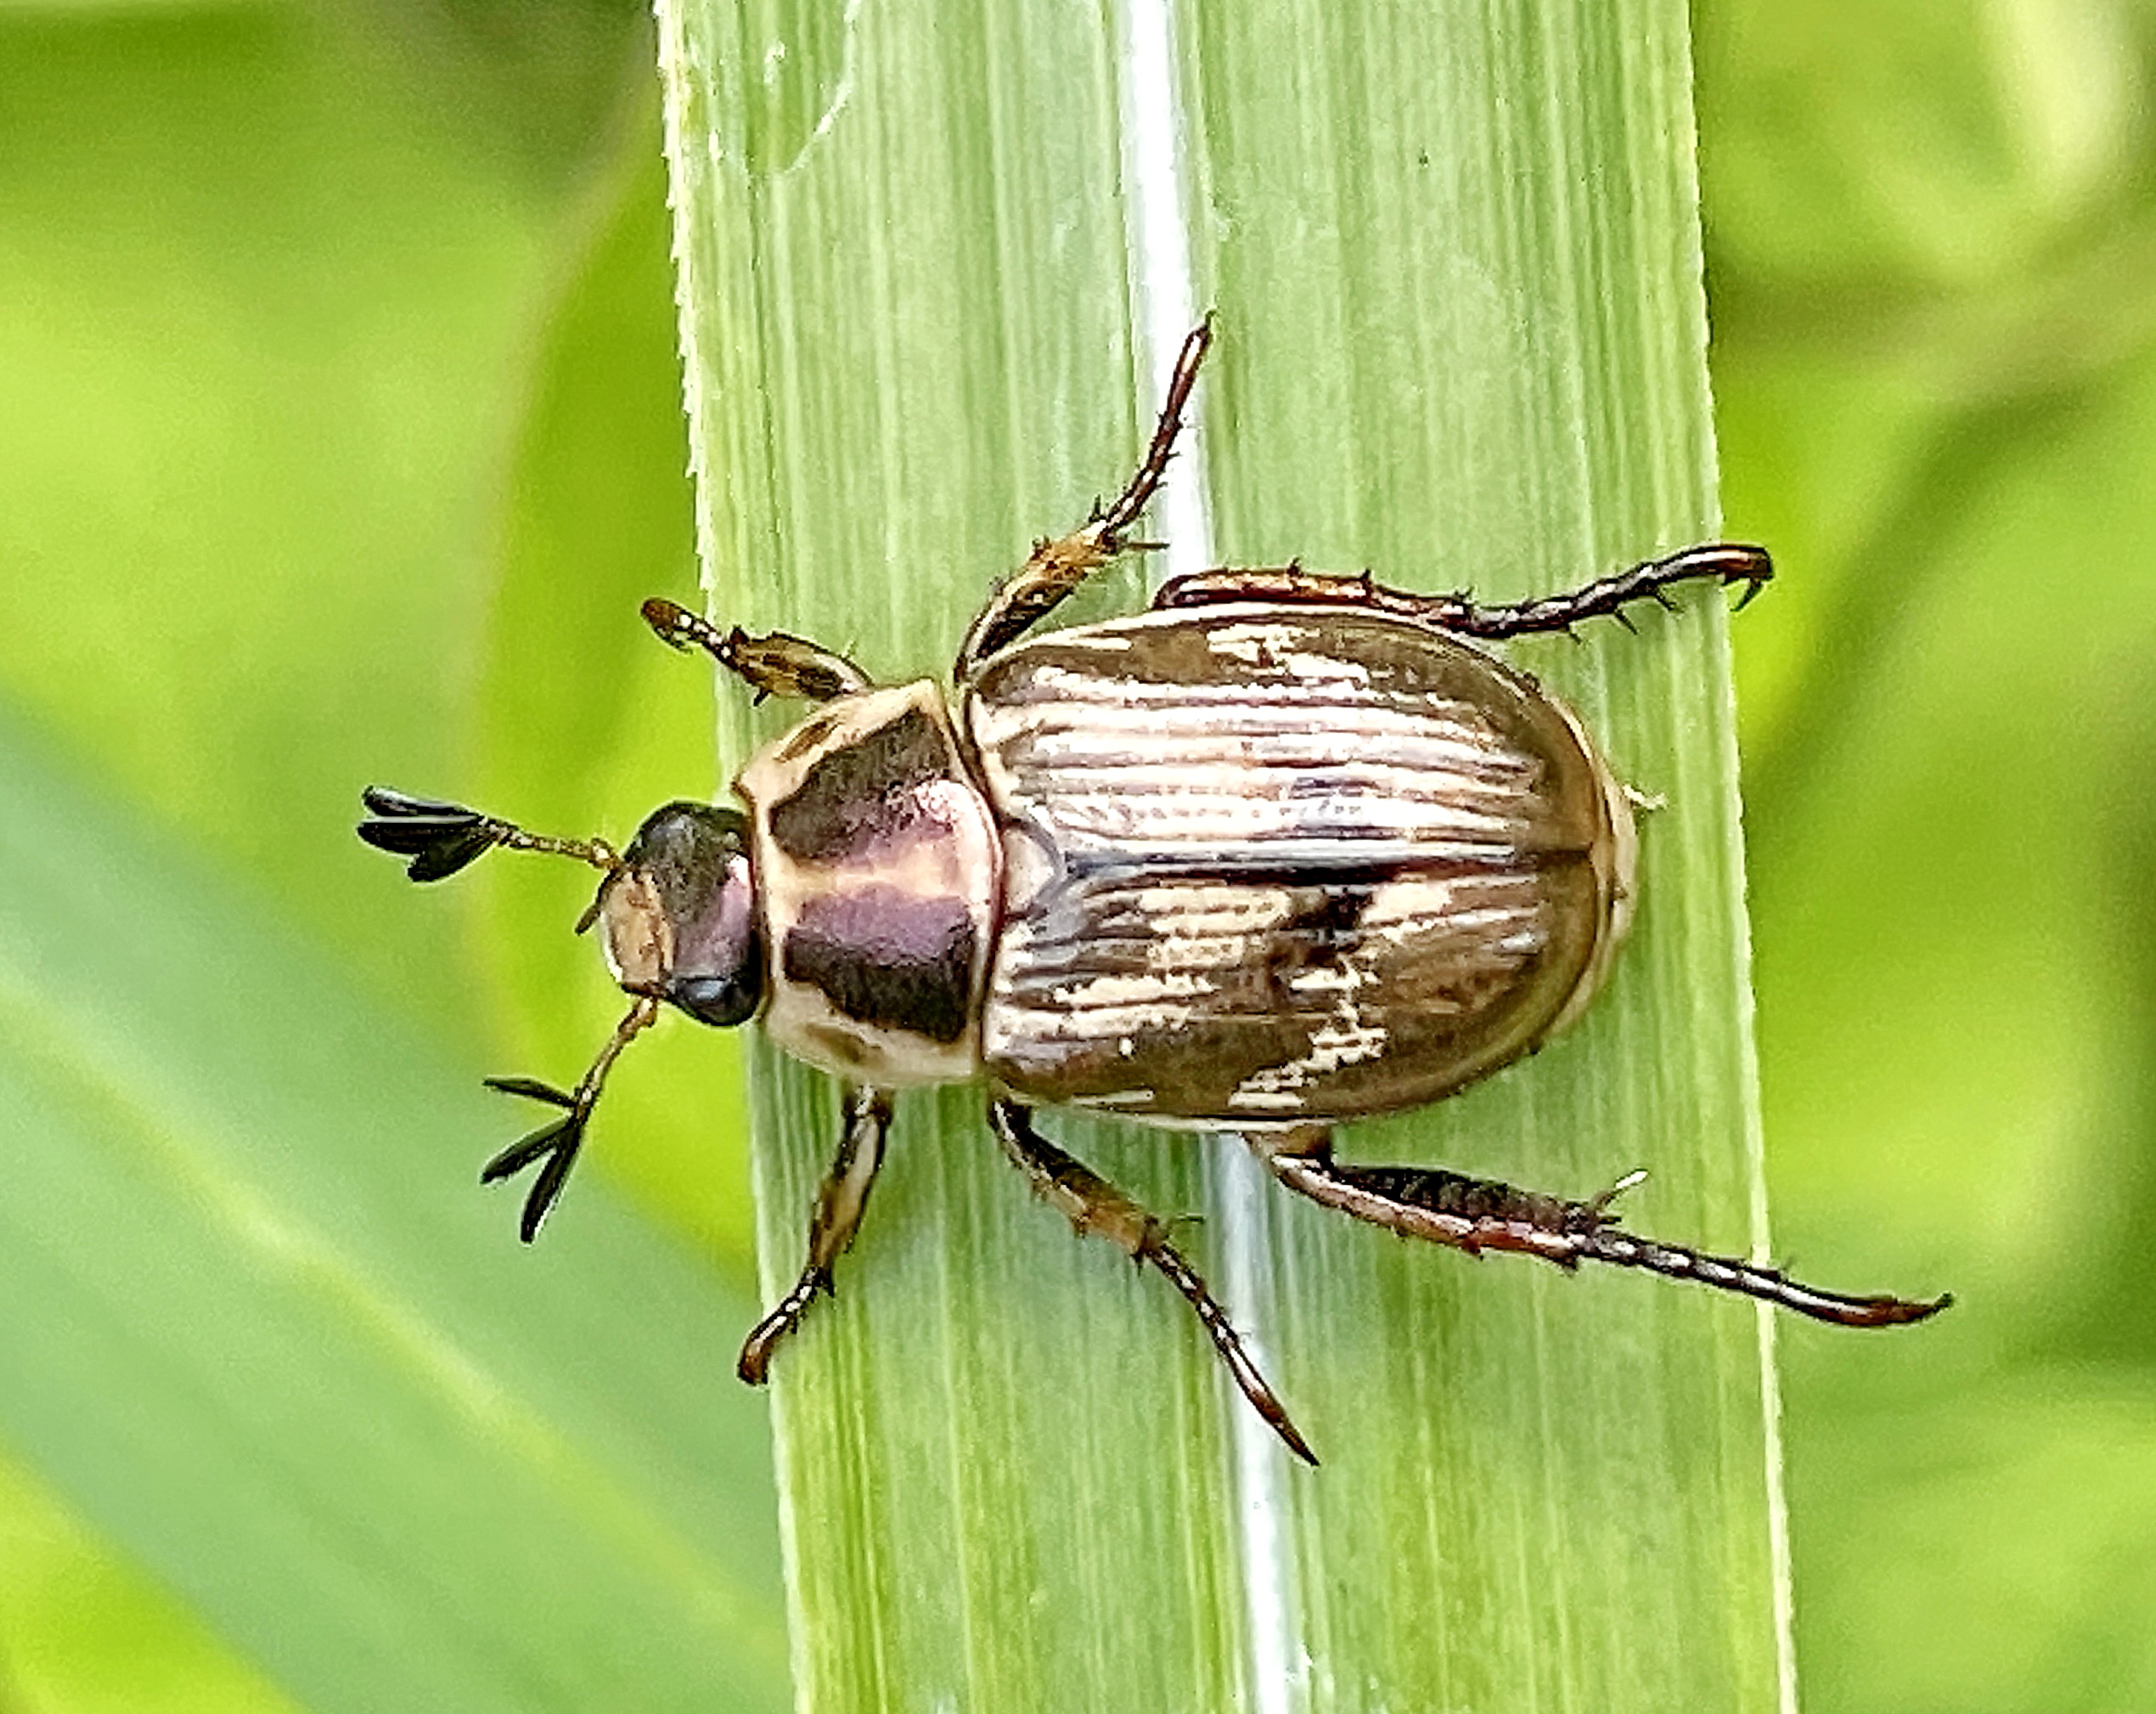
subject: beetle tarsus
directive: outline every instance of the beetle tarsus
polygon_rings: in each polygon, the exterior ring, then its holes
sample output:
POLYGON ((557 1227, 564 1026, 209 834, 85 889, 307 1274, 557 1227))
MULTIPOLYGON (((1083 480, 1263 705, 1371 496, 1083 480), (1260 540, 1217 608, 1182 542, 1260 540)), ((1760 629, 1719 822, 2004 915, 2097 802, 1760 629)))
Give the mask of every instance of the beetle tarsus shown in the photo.
POLYGON ((1155 1238, 1147 1243, 1138 1258, 1151 1265, 1174 1285, 1193 1308, 1237 1387, 1260 1416, 1292 1453, 1313 1468, 1320 1462, 1247 1351, 1222 1306, 1188 1262, 1164 1238, 1155 1238))
POLYGON ((988 1109, 991 1124, 1009 1157, 1026 1175, 1038 1194, 1068 1218, 1078 1234, 1103 1238, 1162 1274, 1190 1303, 1232 1379, 1253 1407, 1295 1455, 1314 1467, 1319 1461, 1252 1359, 1224 1309, 1191 1265, 1168 1240, 1168 1226, 1084 1164, 1039 1134, 1024 1107, 1010 1100, 996 1100, 988 1109))
POLYGON ((1120 538, 1143 512, 1164 479, 1202 365, 1212 341, 1212 318, 1209 313, 1187 335, 1180 349, 1151 441, 1139 467, 1116 500, 1104 509, 1096 505, 1088 528, 1096 533, 1105 550, 1112 555, 1128 549, 1120 538))
POLYGON ((628 1041, 656 1019, 657 998, 642 995, 635 1001, 574 1091, 566 1091, 537 1080, 517 1076, 485 1079, 486 1085, 499 1091, 565 1109, 563 1116, 532 1132, 493 1156, 481 1170, 481 1182, 492 1185, 513 1178, 536 1162, 541 1166, 525 1201, 520 1221, 520 1235, 524 1243, 532 1243, 561 1194, 582 1143, 588 1123, 611 1066, 628 1041))
POLYGON ((764 1384, 774 1348, 796 1328, 818 1295, 833 1293, 833 1264, 854 1240, 883 1157, 892 1109, 890 1092, 867 1085, 848 1085, 845 1093, 846 1122, 836 1153, 820 1186, 809 1229, 807 1262, 796 1284, 746 1336, 737 1362, 737 1374, 749 1385, 764 1384))
POLYGON ((1582 1236, 1579 1258, 1651 1271, 1670 1278, 1693 1281, 1719 1289, 1754 1297, 1815 1320, 1834 1325, 1860 1328, 1904 1325, 1928 1319, 1953 1304, 1951 1293, 1932 1300, 1910 1300, 1886 1294, 1854 1295, 1828 1291, 1790 1279, 1779 1270, 1639 1238, 1613 1226, 1602 1226, 1582 1236))
POLYGON ((773 1354, 779 1343, 794 1330, 817 1295, 831 1292, 831 1277, 826 1271, 812 1268, 806 1270, 796 1284, 746 1336, 736 1362, 738 1379, 751 1386, 765 1385, 773 1354))
POLYGON ((1773 577, 1771 560, 1765 549, 1748 544, 1721 543, 1699 545, 1637 565, 1567 593, 1511 604, 1482 605, 1455 596, 1446 604, 1450 611, 1433 622, 1456 632, 1489 640, 1566 629, 1586 619, 1602 617, 1624 618, 1625 607, 1645 599, 1672 611, 1671 589, 1693 583, 1743 586, 1735 607, 1741 611, 1773 577))

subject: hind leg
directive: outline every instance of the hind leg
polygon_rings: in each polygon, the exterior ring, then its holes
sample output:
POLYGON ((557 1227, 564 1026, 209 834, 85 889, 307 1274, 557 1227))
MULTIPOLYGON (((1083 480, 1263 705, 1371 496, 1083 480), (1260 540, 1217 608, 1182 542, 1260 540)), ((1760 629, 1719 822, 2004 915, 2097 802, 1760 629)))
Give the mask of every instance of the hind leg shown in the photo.
POLYGON ((1329 1134, 1315 1130, 1253 1139, 1253 1146, 1275 1177, 1296 1192, 1331 1209, 1400 1233, 1456 1247, 1472 1254, 1495 1249, 1537 1255, 1568 1270, 1585 1260, 1647 1270, 1765 1300, 1817 1320, 1849 1327, 1881 1327, 1922 1320, 1948 1306, 1951 1297, 1911 1301, 1885 1295, 1850 1296, 1802 1284, 1770 1268, 1635 1236, 1613 1225, 1608 1210, 1618 1195, 1638 1181, 1630 1175, 1602 1194, 1580 1203, 1440 1170, 1404 1166, 1357 1166, 1334 1161, 1329 1134))
POLYGON ((1174 578, 1162 587, 1153 603, 1155 609, 1184 608, 1237 601, 1351 606, 1430 625, 1451 633, 1492 640, 1540 633, 1565 632, 1585 619, 1610 616, 1630 626, 1624 608, 1644 599, 1668 606, 1668 590, 1692 582, 1745 586, 1737 606, 1741 610, 1772 577, 1771 561, 1763 548, 1736 544, 1712 544, 1693 547, 1602 578, 1570 592, 1510 604, 1478 604, 1464 595, 1425 595, 1378 584, 1366 573, 1348 576, 1309 572, 1297 565, 1269 568, 1224 567, 1174 578))

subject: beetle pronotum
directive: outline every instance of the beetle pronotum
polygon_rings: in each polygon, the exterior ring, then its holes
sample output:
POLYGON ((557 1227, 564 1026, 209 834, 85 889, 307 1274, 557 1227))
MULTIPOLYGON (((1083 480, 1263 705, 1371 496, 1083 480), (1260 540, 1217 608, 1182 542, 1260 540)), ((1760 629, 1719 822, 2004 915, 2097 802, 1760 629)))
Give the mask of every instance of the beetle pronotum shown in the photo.
POLYGON ((522 1078, 488 1082, 561 1111, 485 1166, 487 1183, 538 1168, 521 1215, 528 1243, 558 1198, 613 1060, 667 1004, 718 1027, 757 1018, 783 1049, 842 1080, 845 1123, 813 1214, 799 1281, 746 1339, 738 1373, 757 1384, 854 1238, 881 1160, 896 1087, 961 1080, 984 1084, 991 1129, 1038 1192, 1073 1222, 1164 1275, 1191 1304, 1239 1389, 1298 1457, 1316 1461, 1166 1224, 1036 1130, 1035 1106, 1078 1106, 1168 1128, 1236 1131, 1289 1189, 1372 1224, 1457 1247, 1641 1268, 1760 1299, 1840 1326, 1875 1327, 1922 1320, 1950 1302, 1825 1292, 1762 1266, 1634 1236, 1613 1223, 1610 1204, 1639 1175, 1579 1202, 1429 1167, 1350 1165, 1333 1159, 1333 1124, 1437 1101, 1532 1052, 1593 998, 1630 918, 1635 841, 1630 800, 1570 709, 1475 644, 1559 630, 1692 583, 1742 586, 1741 608, 1772 574, 1760 548, 1698 545, 1543 600, 1489 606, 1287 567, 1217 569, 1168 581, 1145 614, 1027 637, 1089 575, 1140 544, 1130 533, 1162 480, 1211 334, 1208 323, 1186 340, 1145 459, 1120 495, 1069 534, 1042 541, 976 615, 955 661, 953 696, 932 679, 880 687, 849 660, 793 636, 722 631, 668 600, 647 601, 643 617, 665 642, 703 650, 754 691, 820 705, 752 759, 734 784, 746 810, 678 801, 650 815, 628 846, 539 837, 457 805, 370 787, 359 836, 436 881, 498 847, 575 857, 603 874, 579 931, 598 922, 629 1011, 573 1091, 522 1078))

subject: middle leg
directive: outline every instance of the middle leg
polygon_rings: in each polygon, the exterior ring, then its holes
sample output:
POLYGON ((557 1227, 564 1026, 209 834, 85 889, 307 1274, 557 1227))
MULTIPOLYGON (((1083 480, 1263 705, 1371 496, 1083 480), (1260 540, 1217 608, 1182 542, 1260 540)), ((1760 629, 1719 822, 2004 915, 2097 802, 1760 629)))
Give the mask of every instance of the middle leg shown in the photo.
POLYGON ((1078 1234, 1105 1238, 1135 1260, 1150 1265, 1170 1281, 1192 1306, 1236 1384, 1258 1412, 1295 1455, 1314 1466, 1318 1460, 1246 1351, 1223 1308, 1188 1261, 1168 1243, 1165 1224, 1076 1159, 1039 1135, 1025 1107, 1000 1098, 990 1103, 990 1122, 1010 1159, 1023 1170, 1038 1194, 1067 1216, 1078 1234))

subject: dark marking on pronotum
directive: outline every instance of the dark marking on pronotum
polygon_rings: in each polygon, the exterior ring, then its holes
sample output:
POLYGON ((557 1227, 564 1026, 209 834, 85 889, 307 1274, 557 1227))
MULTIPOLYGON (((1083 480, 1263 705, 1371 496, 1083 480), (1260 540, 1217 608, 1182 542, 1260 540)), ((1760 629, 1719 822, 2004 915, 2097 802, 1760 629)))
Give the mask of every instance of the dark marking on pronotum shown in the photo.
POLYGON ((785 937, 781 966, 785 978, 816 987, 841 1014, 865 1025, 903 1031, 946 1046, 963 1039, 971 1020, 977 932, 962 899, 923 897, 889 888, 863 888, 852 894, 809 901, 785 937))
POLYGON ((797 791, 769 809, 769 829, 774 843, 791 859, 806 863, 833 861, 890 838, 916 813, 907 799, 915 787, 949 777, 954 767, 949 742, 932 719, 920 708, 910 708, 886 725, 825 754, 808 768, 797 791))

